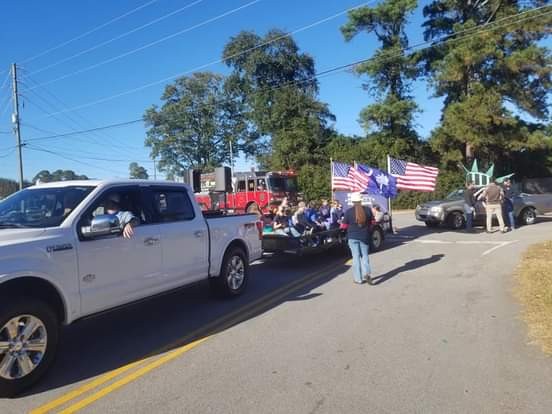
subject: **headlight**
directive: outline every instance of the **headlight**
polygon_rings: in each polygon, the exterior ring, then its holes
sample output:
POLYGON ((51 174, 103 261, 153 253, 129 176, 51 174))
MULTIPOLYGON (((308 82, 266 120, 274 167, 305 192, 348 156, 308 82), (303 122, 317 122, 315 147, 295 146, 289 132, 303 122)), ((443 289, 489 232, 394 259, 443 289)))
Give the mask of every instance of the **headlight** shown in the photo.
POLYGON ((439 206, 435 206, 430 208, 430 213, 437 215, 441 214, 443 210, 443 208, 439 206))

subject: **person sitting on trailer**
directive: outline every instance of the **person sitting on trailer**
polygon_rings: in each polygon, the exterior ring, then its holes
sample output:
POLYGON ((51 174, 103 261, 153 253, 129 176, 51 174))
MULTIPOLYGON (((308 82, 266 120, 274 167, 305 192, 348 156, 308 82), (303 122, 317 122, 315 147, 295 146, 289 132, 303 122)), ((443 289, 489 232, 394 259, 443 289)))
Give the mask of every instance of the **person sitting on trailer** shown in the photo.
POLYGON ((338 228, 340 225, 343 219, 344 213, 342 208, 340 204, 337 200, 332 201, 332 206, 330 210, 331 219, 330 228, 338 228))
POLYGON ((372 206, 372 212, 376 223, 381 223, 384 219, 384 214, 380 206, 376 204, 372 206))
POLYGON ((293 227, 297 230, 299 234, 303 234, 306 231, 312 230, 312 227, 306 215, 306 206, 304 202, 299 202, 298 207, 292 217, 292 221, 293 227))
POLYGON ((323 198, 322 203, 322 204, 319 209, 319 213, 320 219, 328 231, 331 227, 331 208, 327 200, 323 198))
POLYGON ((278 211, 273 223, 274 234, 277 234, 295 237, 300 237, 301 234, 290 224, 290 215, 289 217, 290 210, 288 209, 280 208, 278 211))
POLYGON ((315 204, 314 202, 310 202, 309 207, 306 212, 307 218, 311 224, 311 227, 312 225, 314 231, 320 231, 325 230, 325 226, 323 221, 320 216, 318 209, 315 204))

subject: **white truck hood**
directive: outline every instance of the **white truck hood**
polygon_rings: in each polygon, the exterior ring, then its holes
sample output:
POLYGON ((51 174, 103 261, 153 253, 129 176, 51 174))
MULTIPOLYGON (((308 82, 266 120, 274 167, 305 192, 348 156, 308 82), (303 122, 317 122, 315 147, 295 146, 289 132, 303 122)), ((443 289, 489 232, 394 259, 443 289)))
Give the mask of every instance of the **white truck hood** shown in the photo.
POLYGON ((45 229, 28 228, 16 229, 0 229, 0 247, 15 244, 36 240, 36 238, 40 237, 45 231, 45 229))

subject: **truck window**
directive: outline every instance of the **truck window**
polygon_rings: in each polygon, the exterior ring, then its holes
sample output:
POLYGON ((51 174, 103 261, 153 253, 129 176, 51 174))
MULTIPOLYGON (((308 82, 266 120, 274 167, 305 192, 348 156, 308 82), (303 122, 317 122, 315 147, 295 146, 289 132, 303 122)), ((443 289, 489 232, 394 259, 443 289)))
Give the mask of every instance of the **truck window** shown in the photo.
POLYGON ((267 187, 266 186, 266 180, 264 179, 257 179, 257 191, 266 191, 267 187))
POLYGON ((131 188, 125 187, 123 188, 110 189, 103 193, 88 212, 84 214, 81 220, 81 225, 89 225, 93 217, 100 215, 107 214, 106 205, 111 201, 115 201, 119 208, 119 211, 130 211, 135 217, 139 219, 141 225, 152 223, 151 215, 146 210, 142 202, 142 196, 140 188, 131 188))
POLYGON ((238 182, 238 186, 237 191, 240 192, 245 192, 246 190, 246 184, 245 180, 241 180, 239 181, 238 182))
POLYGON ((159 222, 166 222, 185 221, 194 219, 195 217, 194 209, 186 191, 178 190, 155 190, 153 193, 153 200, 155 213, 159 222))
POLYGON ((251 192, 255 191, 255 181, 253 178, 252 180, 248 180, 248 191, 252 191, 251 192))

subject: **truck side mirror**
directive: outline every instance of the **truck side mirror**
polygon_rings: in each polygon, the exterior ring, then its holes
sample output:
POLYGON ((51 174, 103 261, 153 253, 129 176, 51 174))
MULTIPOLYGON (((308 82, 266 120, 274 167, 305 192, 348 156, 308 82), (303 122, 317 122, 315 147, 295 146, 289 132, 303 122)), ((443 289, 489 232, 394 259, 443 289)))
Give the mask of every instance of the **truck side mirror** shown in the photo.
POLYGON ((115 234, 119 234, 121 230, 119 219, 115 215, 105 214, 103 215, 99 215, 93 218, 91 222, 90 226, 83 226, 81 229, 82 236, 87 239, 115 234))

